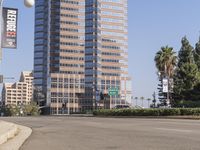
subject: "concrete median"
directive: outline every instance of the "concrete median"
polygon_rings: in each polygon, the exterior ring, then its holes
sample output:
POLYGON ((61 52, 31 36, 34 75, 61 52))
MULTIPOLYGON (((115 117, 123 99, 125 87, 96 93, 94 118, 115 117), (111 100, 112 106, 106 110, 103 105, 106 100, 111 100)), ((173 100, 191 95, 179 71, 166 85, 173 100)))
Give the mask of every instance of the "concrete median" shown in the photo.
POLYGON ((12 123, 8 123, 6 122, 0 121, 0 145, 6 142, 10 139, 12 138, 17 134, 18 130, 17 126, 16 125, 12 123))
POLYGON ((18 150, 27 138, 31 135, 32 131, 30 128, 23 126, 12 123, 1 121, 0 122, 0 150, 18 150))

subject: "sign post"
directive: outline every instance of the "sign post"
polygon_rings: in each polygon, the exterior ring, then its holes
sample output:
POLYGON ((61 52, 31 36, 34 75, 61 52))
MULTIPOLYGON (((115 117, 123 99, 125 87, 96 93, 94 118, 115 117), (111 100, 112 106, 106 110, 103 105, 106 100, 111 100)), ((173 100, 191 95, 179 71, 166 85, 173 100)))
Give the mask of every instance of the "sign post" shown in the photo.
POLYGON ((111 108, 112 103, 112 96, 116 96, 119 95, 119 89, 117 88, 110 88, 109 91, 108 95, 110 96, 110 110, 112 107, 111 108))

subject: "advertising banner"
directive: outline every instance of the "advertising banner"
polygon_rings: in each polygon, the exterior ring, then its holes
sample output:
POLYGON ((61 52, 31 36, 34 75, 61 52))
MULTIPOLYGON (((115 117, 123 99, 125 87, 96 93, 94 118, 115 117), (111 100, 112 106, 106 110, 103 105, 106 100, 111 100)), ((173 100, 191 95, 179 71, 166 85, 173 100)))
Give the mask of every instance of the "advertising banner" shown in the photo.
POLYGON ((2 31, 3 29, 2 34, 2 47, 5 48, 11 48, 16 49, 17 47, 17 25, 18 13, 18 9, 10 8, 3 8, 3 22, 2 26, 3 24, 2 31))
POLYGON ((162 82, 164 83, 162 83, 163 85, 163 91, 164 93, 168 93, 168 79, 164 78, 162 82))

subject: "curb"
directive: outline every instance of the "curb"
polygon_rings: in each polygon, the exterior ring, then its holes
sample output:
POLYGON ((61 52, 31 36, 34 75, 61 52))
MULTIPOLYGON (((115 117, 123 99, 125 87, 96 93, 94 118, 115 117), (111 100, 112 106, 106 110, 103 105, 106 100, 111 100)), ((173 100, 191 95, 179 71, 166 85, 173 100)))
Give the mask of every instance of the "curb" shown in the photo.
POLYGON ((16 126, 15 124, 2 121, 0 123, 1 123, 0 136, 0 145, 6 142, 10 139, 14 137, 18 132, 17 124, 16 126))
POLYGON ((95 116, 93 117, 100 118, 125 118, 123 119, 127 118, 132 119, 130 118, 137 119, 176 119, 191 120, 200 120, 200 116, 95 116))
POLYGON ((12 130, 12 132, 9 131, 9 133, 7 131, 7 135, 13 135, 9 138, 7 138, 7 139, 4 143, 0 145, 0 150, 19 150, 19 149, 30 135, 31 135, 32 131, 30 128, 23 126, 11 123, 7 123, 7 122, 5 123, 14 125, 17 132, 14 133, 16 134, 9 134, 12 133, 13 133, 14 130, 12 130))

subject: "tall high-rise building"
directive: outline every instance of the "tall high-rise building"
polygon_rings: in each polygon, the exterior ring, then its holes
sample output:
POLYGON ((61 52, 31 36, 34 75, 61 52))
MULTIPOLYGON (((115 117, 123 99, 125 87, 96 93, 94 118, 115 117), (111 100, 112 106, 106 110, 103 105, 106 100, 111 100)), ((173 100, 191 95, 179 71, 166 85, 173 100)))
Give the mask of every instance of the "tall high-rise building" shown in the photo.
POLYGON ((40 103, 50 108, 50 114, 60 114, 74 112, 78 112, 86 110, 90 110, 98 106, 102 106, 99 95, 104 95, 108 99, 109 88, 114 88, 120 91, 118 95, 112 96, 109 99, 109 109, 119 104, 131 104, 131 79, 128 75, 128 54, 127 19, 127 0, 47 0, 36 0, 35 13, 35 39, 34 62, 34 83, 36 87, 41 89, 45 96, 45 102, 43 98, 40 103))

